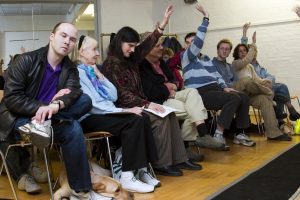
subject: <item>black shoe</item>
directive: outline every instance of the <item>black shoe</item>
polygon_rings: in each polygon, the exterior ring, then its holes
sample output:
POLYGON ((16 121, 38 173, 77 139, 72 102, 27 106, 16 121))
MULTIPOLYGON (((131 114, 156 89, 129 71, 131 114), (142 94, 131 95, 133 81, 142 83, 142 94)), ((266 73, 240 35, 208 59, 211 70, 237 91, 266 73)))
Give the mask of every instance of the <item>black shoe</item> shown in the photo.
POLYGON ((190 148, 192 147, 187 147, 186 150, 187 155, 188 159, 192 161, 193 162, 200 162, 204 160, 204 155, 200 153, 202 152, 195 152, 190 148))
POLYGON ((199 164, 193 163, 193 162, 188 160, 188 161, 181 163, 176 165, 176 167, 180 169, 195 170, 201 170, 202 168, 203 167, 199 164))
POLYGON ((286 134, 283 134, 274 138, 267 138, 270 140, 285 141, 290 141, 293 139, 291 137, 286 134))
POLYGON ((154 168, 155 173, 160 175, 169 176, 182 176, 183 174, 181 170, 172 166, 164 166, 166 167, 158 168, 154 168))

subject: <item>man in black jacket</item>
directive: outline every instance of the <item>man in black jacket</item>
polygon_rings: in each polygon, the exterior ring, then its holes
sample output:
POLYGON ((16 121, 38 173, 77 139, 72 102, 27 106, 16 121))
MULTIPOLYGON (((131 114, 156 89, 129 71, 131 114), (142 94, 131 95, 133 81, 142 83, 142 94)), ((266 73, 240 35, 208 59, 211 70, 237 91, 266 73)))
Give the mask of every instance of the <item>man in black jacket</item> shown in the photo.
MULTIPOLYGON (((29 128, 30 135, 34 135, 31 127, 41 127, 41 131, 46 124, 52 122, 52 126, 54 135, 54 142, 59 144, 61 147, 70 186, 73 190, 74 195, 78 195, 82 199, 88 197, 91 186, 91 182, 89 168, 84 140, 83 132, 77 119, 86 113, 91 109, 91 99, 86 95, 82 94, 80 87, 78 71, 74 63, 69 59, 68 54, 72 51, 76 44, 77 38, 77 31, 74 25, 67 23, 58 23, 54 28, 49 38, 49 43, 47 46, 34 51, 25 53, 19 56, 12 64, 6 73, 7 79, 4 90, 4 96, 0 106, 0 147, 1 151, 5 151, 8 145, 15 142, 20 137, 17 130, 21 127, 29 128)), ((17 182, 19 190, 24 190, 28 193, 36 193, 40 191, 40 187, 34 181, 34 174, 27 174, 28 164, 28 157, 24 157, 20 149, 14 149, 9 151, 7 159, 8 166, 13 177, 17 182)), ((35 144, 39 145, 39 141, 35 144)))

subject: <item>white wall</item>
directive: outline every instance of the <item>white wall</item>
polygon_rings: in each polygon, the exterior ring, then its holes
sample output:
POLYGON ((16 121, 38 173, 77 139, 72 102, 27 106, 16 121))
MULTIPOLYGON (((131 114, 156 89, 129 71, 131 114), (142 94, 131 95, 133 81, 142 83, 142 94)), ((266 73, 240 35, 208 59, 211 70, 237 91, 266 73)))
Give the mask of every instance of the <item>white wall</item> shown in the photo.
MULTIPOLYGON (((257 45, 259 49, 258 58, 261 64, 267 68, 269 72, 275 75, 278 81, 286 83, 289 87, 291 94, 300 96, 299 78, 300 76, 300 49, 297 44, 300 44, 300 20, 292 10, 293 6, 300 3, 300 1, 288 0, 210 0, 200 0, 200 3, 204 5, 210 13, 210 23, 208 32, 205 40, 205 44, 202 52, 212 57, 216 56, 216 45, 219 40, 223 38, 227 38, 231 40, 234 46, 240 42, 240 38, 242 34, 242 25, 246 22, 251 22, 252 26, 249 30, 250 42, 253 31, 257 31, 257 45)), ((195 5, 186 5, 183 0, 169 0, 175 7, 175 11, 170 22, 170 33, 178 33, 182 42, 182 38, 187 32, 195 31, 201 22, 203 16, 195 9, 195 5)), ((155 5, 153 2, 153 8, 159 7, 158 1, 155 5)), ((231 54, 229 61, 233 60, 231 54)))

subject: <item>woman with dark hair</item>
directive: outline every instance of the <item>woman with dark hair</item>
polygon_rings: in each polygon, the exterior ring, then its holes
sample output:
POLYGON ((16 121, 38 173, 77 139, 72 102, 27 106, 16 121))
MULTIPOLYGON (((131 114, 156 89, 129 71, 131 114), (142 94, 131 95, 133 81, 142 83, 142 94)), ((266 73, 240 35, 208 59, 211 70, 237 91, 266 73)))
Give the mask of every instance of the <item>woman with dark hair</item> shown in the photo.
POLYGON ((233 53, 234 61, 232 62, 232 66, 237 75, 238 79, 234 86, 235 89, 245 92, 250 98, 250 105, 261 110, 264 121, 265 134, 267 135, 268 139, 275 140, 286 141, 290 141, 291 139, 288 135, 284 133, 279 129, 278 124, 273 106, 273 99, 274 95, 272 91, 272 82, 269 80, 260 78, 257 74, 254 68, 251 64, 257 53, 256 42, 256 32, 254 32, 252 38, 252 44, 250 44, 248 49, 247 45, 243 44, 238 44, 235 48, 233 53))
MULTIPOLYGON (((104 61, 102 69, 103 74, 117 87, 118 93, 118 99, 115 103, 122 108, 139 106, 147 108, 157 112, 163 113, 165 110, 161 105, 148 101, 142 89, 142 85, 139 73, 138 65, 156 44, 168 22, 173 10, 172 6, 169 6, 166 10, 162 21, 152 33, 149 37, 139 44, 140 40, 139 34, 132 27, 124 27, 119 30, 109 47, 107 59, 104 61)), ((180 168, 199 170, 201 166, 188 161, 178 122, 174 113, 169 114, 164 119, 152 114, 145 112, 150 118, 154 138, 158 153, 158 160, 152 163, 158 174, 173 176, 181 176, 182 172, 180 168)))
POLYGON ((80 79, 81 88, 85 94, 89 95, 92 100, 92 109, 84 118, 81 122, 82 127, 84 132, 107 131, 118 137, 120 139, 122 147, 122 170, 120 180, 122 187, 133 192, 137 192, 144 193, 153 191, 155 186, 160 185, 160 182, 156 179, 148 172, 147 168, 148 162, 157 160, 157 155, 153 137, 151 130, 151 124, 148 116, 142 113, 142 107, 121 108, 115 107, 114 103, 117 99, 117 92, 115 86, 96 68, 96 62, 99 56, 98 43, 95 39, 88 36, 81 36, 78 45, 78 68, 80 79), (135 171, 137 171, 137 177, 133 176, 135 171))

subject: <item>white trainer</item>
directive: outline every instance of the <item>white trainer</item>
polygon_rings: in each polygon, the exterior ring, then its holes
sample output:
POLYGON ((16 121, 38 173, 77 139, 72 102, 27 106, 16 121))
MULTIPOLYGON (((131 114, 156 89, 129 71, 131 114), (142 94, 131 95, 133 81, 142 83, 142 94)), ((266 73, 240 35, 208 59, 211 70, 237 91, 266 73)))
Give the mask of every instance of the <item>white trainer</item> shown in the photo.
POLYGON ((140 169, 138 173, 138 176, 140 180, 141 181, 149 185, 151 185, 155 187, 157 187, 161 186, 161 185, 160 181, 153 177, 150 172, 140 169))
POLYGON ((53 139, 52 134, 53 133, 51 125, 51 120, 48 120, 41 124, 37 123, 35 120, 31 121, 31 122, 19 127, 18 128, 20 132, 23 139, 28 140, 28 139, 36 146, 41 149, 45 148, 46 147, 51 143, 53 143, 53 139))
POLYGON ((245 134, 244 133, 240 133, 240 134, 234 136, 233 143, 238 144, 245 145, 243 146, 251 147, 256 145, 256 143, 252 140, 245 134))
POLYGON ((121 176, 120 182, 123 188, 131 192, 143 193, 147 193, 155 191, 154 190, 154 186, 152 185, 147 184, 142 182, 134 177, 134 176, 130 178, 124 178, 121 176))
POLYGON ((41 192, 41 187, 34 181, 33 177, 29 176, 31 175, 25 174, 23 175, 22 175, 18 182, 18 188, 19 190, 23 190, 30 194, 33 194, 41 192))

